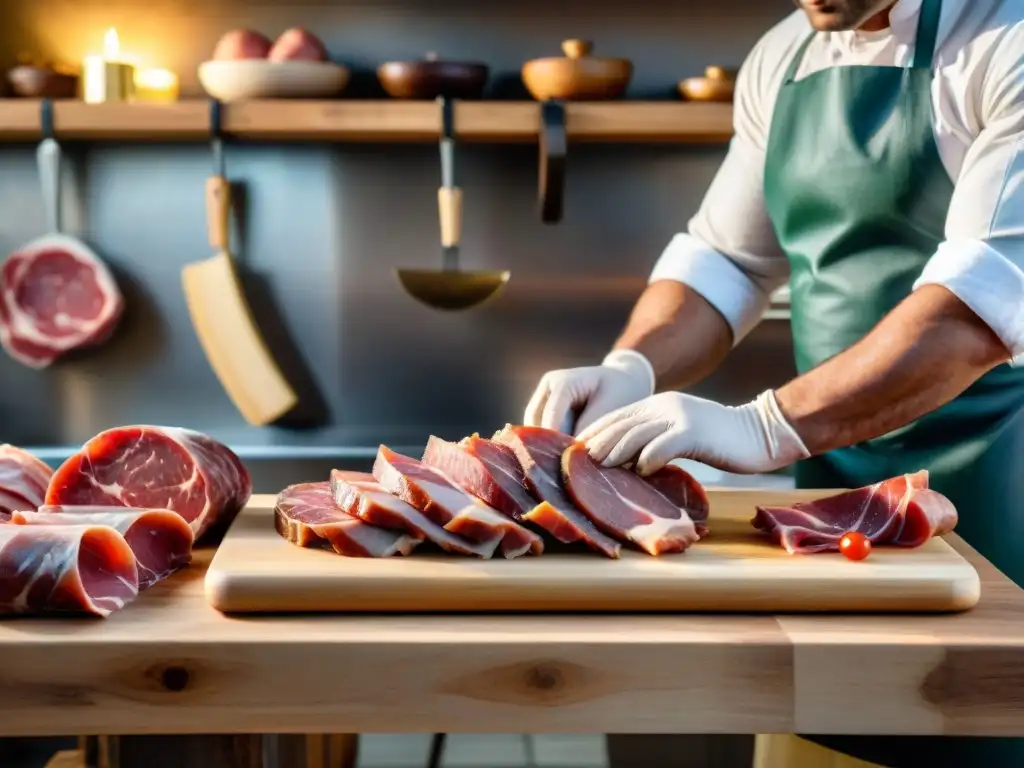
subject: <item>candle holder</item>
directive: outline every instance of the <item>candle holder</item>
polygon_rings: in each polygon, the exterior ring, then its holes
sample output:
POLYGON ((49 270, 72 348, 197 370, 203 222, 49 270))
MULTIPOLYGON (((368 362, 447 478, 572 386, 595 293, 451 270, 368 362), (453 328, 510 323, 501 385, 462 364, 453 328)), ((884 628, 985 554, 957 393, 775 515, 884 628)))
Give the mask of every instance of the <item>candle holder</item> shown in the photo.
POLYGON ((108 60, 100 56, 89 56, 84 59, 82 73, 83 100, 87 103, 121 102, 130 100, 134 94, 134 79, 135 67, 128 63, 108 60))

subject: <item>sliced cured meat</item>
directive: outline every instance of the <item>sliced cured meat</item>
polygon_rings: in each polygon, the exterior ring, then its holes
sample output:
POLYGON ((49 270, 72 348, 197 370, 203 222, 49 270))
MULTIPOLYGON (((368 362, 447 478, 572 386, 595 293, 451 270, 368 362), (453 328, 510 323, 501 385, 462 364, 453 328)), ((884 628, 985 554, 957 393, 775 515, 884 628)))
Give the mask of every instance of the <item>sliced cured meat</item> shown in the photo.
POLYGON ((603 467, 591 458, 584 444, 575 443, 562 454, 562 476, 567 491, 575 502, 597 526, 622 540, 631 542, 652 556, 683 551, 699 539, 695 526, 684 509, 669 500, 637 474, 621 467, 603 467))
POLYGON ((508 425, 494 436, 493 440, 510 448, 523 470, 529 490, 543 502, 528 513, 525 518, 552 534, 555 538, 564 543, 583 542, 594 550, 612 558, 619 558, 622 544, 599 530, 587 516, 579 510, 564 489, 561 477, 561 456, 574 442, 572 437, 556 431, 543 428, 508 425))
POLYGON ((124 507, 44 506, 37 511, 18 511, 13 514, 12 523, 23 525, 63 525, 110 526, 122 535, 136 558, 139 591, 145 589, 189 564, 192 555, 193 531, 180 515, 165 509, 136 509, 124 507))
POLYGON ((128 544, 118 532, 107 526, 45 526, 1 525, 0 530, 0 615, 85 614, 105 616, 134 600, 138 593, 136 560, 128 544))
POLYGON ((197 543, 205 534, 210 538, 224 531, 248 500, 252 491, 251 476, 236 454, 226 446, 204 434, 181 428, 149 426, 127 426, 107 430, 94 437, 58 468, 50 480, 44 503, 51 505, 88 506, 117 506, 170 509, 183 517, 193 530, 197 543))
POLYGON ((0 449, 0 522, 9 519, 10 513, 16 510, 34 510, 43 503, 48 483, 53 471, 50 467, 30 453, 9 444, 1 444, 0 449))
POLYGON ((464 439, 457 444, 433 436, 429 438, 423 457, 423 463, 440 471, 462 488, 494 508, 517 521, 522 521, 538 503, 527 488, 525 475, 514 454, 505 446, 475 435, 464 439))
POLYGON ((382 528, 405 531, 430 541, 445 551, 484 558, 491 558, 504 536, 498 531, 489 540, 471 542, 451 533, 432 521, 411 505, 389 492, 368 473, 331 470, 331 487, 334 500, 343 511, 368 523, 382 528))
POLYGON ((928 472, 921 471, 896 477, 871 485, 808 502, 801 502, 785 507, 758 507, 751 523, 793 554, 838 551, 839 541, 845 533, 855 531, 864 535, 875 545, 919 546, 933 536, 941 535, 953 529, 958 519, 956 510, 947 498, 928 488, 928 472))
POLYGON ((543 542, 540 536, 513 521, 461 488, 443 473, 415 459, 397 453, 382 445, 379 449, 373 468, 373 477, 389 492, 397 496, 422 512, 425 516, 451 533, 476 542, 490 541, 496 534, 501 536, 500 550, 506 558, 511 559, 527 553, 540 554, 543 550, 543 542))
POLYGON ((102 343, 110 337, 118 324, 124 309, 123 297, 109 269, 88 250, 72 239, 59 235, 49 235, 38 239, 8 257, 0 268, 0 343, 15 360, 34 368, 44 368, 69 351, 102 343))
POLYGON ((301 547, 317 547, 329 544, 338 554, 351 557, 384 557, 409 554, 423 539, 403 531, 388 530, 371 525, 341 510, 335 502, 329 481, 291 485, 278 495, 275 507, 275 528, 280 535, 301 547))
POLYGON ((707 521, 710 508, 708 497, 702 485, 685 470, 675 465, 666 466, 643 478, 670 501, 683 509, 694 523, 699 536, 703 538, 708 532, 707 521))

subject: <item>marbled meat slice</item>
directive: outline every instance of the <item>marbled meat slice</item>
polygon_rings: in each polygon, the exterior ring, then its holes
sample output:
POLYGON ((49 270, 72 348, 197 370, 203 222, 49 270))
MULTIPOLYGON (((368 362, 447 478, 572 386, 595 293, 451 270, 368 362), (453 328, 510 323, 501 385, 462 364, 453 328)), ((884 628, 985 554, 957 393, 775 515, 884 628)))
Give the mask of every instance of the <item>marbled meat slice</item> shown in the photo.
POLYGON ((423 539, 404 531, 389 530, 372 525, 343 511, 335 502, 329 481, 297 484, 287 487, 279 494, 275 507, 275 528, 280 535, 301 547, 316 547, 328 544, 340 555, 352 557, 386 557, 396 555, 408 555, 423 539))
POLYGON ((490 539, 478 542, 472 542, 449 532, 409 504, 386 490, 368 473, 337 470, 331 470, 331 487, 335 501, 342 510, 370 524, 383 528, 408 531, 433 543, 445 551, 484 558, 490 558, 501 542, 503 534, 497 531, 490 539))
POLYGON ((670 464, 643 478, 670 501, 683 509, 694 523, 698 534, 702 539, 709 533, 707 523, 710 507, 708 497, 702 485, 683 468, 670 464))
POLYGON ((561 477, 561 456, 574 442, 572 437, 560 432, 544 428, 507 425, 492 438, 511 450, 523 470, 527 484, 531 491, 542 503, 529 512, 524 518, 553 534, 556 539, 564 543, 583 542, 592 549, 610 558, 619 558, 622 544, 601 531, 575 504, 565 491, 561 477))
POLYGON ((465 438, 457 444, 430 435, 422 460, 424 464, 438 470, 453 480, 459 486, 492 507, 520 523, 539 502, 528 490, 524 473, 515 456, 507 447, 475 435, 465 438))
POLYGON ((204 434, 181 428, 150 426, 127 426, 107 430, 94 437, 58 468, 50 480, 44 503, 51 505, 121 506, 137 508, 165 508, 176 512, 190 524, 198 543, 206 533, 211 538, 223 533, 251 496, 252 488, 250 474, 237 455, 226 446, 204 434))
POLYGON ((955 527, 958 518, 956 509, 946 497, 928 488, 928 471, 920 471, 809 502, 801 502, 785 507, 758 507, 751 523, 793 554, 838 551, 840 540, 845 533, 855 531, 864 535, 876 545, 920 546, 931 537, 949 532, 955 527))
POLYGON ((418 509, 427 517, 450 532, 472 541, 482 542, 491 540, 497 533, 501 535, 501 552, 508 560, 527 553, 540 554, 543 550, 543 542, 540 536, 520 525, 462 489, 443 473, 417 460, 397 453, 382 445, 379 449, 373 468, 373 476, 385 489, 418 509))
POLYGON ((695 526, 684 509, 669 500, 634 472, 620 467, 603 467, 592 459, 583 443, 575 443, 562 454, 562 474, 566 489, 571 497, 597 526, 622 540, 631 542, 652 555, 680 552, 685 550, 699 539, 695 526))
POLYGON ((180 515, 166 509, 142 509, 122 507, 68 506, 43 505, 38 511, 18 511, 13 514, 12 523, 24 525, 107 525, 118 531, 125 539, 136 558, 139 590, 144 590, 190 563, 194 538, 191 528, 180 515))
POLYGON ((34 510, 43 503, 48 483, 54 471, 49 466, 28 452, 9 444, 1 444, 0 449, 0 522, 10 519, 10 514, 16 510, 34 510))
POLYGON ((88 525, 60 526, 32 526, 8 524, 0 526, 0 615, 90 614, 103 617, 131 602, 138 594, 136 559, 124 538, 115 530, 107 526, 88 525))

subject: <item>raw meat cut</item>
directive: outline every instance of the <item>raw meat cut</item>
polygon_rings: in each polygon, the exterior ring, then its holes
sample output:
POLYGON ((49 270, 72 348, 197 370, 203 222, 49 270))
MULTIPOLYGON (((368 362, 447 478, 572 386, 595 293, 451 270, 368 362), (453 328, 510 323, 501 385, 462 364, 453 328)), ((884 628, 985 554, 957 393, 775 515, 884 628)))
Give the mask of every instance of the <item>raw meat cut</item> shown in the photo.
POLYGON ((873 545, 919 546, 932 537, 947 533, 955 527, 958 517, 956 509, 946 497, 928 487, 928 471, 919 471, 814 501, 797 503, 787 507, 758 507, 752 523, 755 528, 765 532, 792 554, 839 551, 839 541, 845 533, 855 531, 869 538, 873 545))
POLYGON ((193 532, 181 516, 167 509, 138 509, 125 507, 57 506, 44 505, 37 511, 18 511, 13 514, 12 523, 24 525, 62 525, 111 526, 124 537, 136 558, 139 590, 145 589, 190 563, 192 554, 193 532))
POLYGON ((43 503, 48 483, 53 471, 49 466, 28 452, 8 444, 1 444, 0 449, 0 522, 7 521, 14 510, 34 510, 43 503))
POLYGON ((316 547, 328 544, 340 555, 354 557, 384 557, 409 554, 423 539, 403 531, 397 531, 376 527, 341 510, 335 502, 329 482, 294 484, 284 489, 278 496, 275 507, 275 528, 281 536, 301 547, 316 547))
POLYGON ((501 535, 501 552, 508 560, 527 553, 540 554, 543 550, 543 542, 540 536, 518 524, 459 487, 443 473, 417 460, 397 453, 382 445, 379 449, 373 468, 373 476, 385 489, 418 509, 427 517, 450 532, 476 542, 488 541, 497 534, 501 535))
POLYGON ((48 505, 124 506, 138 508, 165 508, 180 514, 192 528, 197 542, 206 534, 211 538, 222 533, 249 499, 252 489, 250 474, 236 454, 227 447, 206 435, 182 428, 147 426, 127 426, 107 430, 94 437, 57 469, 50 481, 45 500, 48 505))
POLYGON ((693 522, 683 508, 670 501, 636 473, 621 467, 603 467, 592 459, 583 443, 575 443, 563 453, 561 462, 563 482, 569 495, 596 525, 612 535, 635 544, 651 555, 681 552, 697 541, 699 537, 693 522))
POLYGON ((465 438, 457 444, 430 435, 422 460, 425 465, 435 468, 453 480, 459 486, 492 507, 517 521, 522 521, 538 503, 528 490, 524 473, 514 454, 507 447, 475 435, 465 438))
POLYGON ((123 297, 109 269, 89 251, 72 239, 59 235, 47 235, 9 255, 0 268, 0 343, 15 360, 34 368, 44 368, 69 351, 102 343, 110 337, 118 325, 124 309, 123 297))
POLYGON ((411 505, 387 491, 368 473, 331 470, 331 489, 335 501, 343 511, 370 524, 383 528, 410 532, 435 544, 445 551, 490 559, 502 540, 503 534, 497 531, 490 539, 478 542, 471 542, 451 533, 432 521, 411 505))
POLYGON ((0 524, 0 614, 91 614, 103 617, 133 601, 138 593, 136 560, 128 544, 118 532, 107 526, 26 526, 0 524))
POLYGON ((702 538, 708 534, 707 521, 710 507, 707 495, 702 485, 686 471, 680 467, 670 464, 643 478, 670 501, 685 510, 687 514, 694 522, 698 535, 702 538))
POLYGON ((564 543, 583 542, 598 552, 612 558, 619 558, 621 550, 621 543, 602 532, 575 504, 565 492, 561 478, 561 456, 574 442, 572 437, 556 431, 543 428, 508 425, 494 436, 493 440, 510 448, 524 472, 528 487, 542 503, 526 515, 526 519, 551 533, 555 538, 564 543))

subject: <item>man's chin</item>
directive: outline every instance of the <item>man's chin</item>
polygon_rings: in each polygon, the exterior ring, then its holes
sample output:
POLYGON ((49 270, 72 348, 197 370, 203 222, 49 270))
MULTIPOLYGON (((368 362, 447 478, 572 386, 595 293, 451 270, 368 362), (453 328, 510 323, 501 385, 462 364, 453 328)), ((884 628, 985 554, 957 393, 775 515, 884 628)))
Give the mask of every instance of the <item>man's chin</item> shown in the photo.
POLYGON ((819 32, 832 32, 849 30, 855 27, 857 23, 851 23, 849 19, 840 14, 814 11, 805 9, 807 15, 810 23, 813 29, 819 32))

